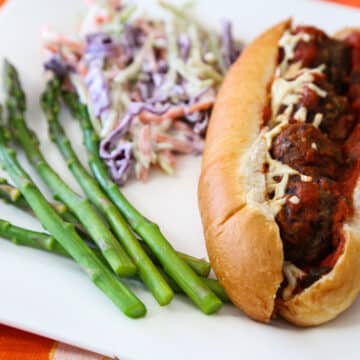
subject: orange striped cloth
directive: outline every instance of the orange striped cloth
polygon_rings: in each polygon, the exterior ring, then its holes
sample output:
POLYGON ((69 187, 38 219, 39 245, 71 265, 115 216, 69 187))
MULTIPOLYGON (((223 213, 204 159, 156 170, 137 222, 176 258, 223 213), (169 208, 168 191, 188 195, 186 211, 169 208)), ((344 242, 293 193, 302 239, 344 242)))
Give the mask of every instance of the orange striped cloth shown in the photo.
POLYGON ((326 0, 328 1, 337 3, 350 6, 359 7, 360 7, 360 0, 326 0))
POLYGON ((111 360, 110 358, 97 354, 76 348, 62 343, 15 329, 0 324, 0 360, 111 360))
MULTIPOLYGON (((53 340, 38 336, 15 329, 0 324, 0 360, 111 360, 110 358, 73 347, 53 340)), ((360 7, 360 0, 328 0, 326 1, 336 2, 344 5, 360 7)), ((0 0, 0 6, 4 4, 6 0, 0 0)))

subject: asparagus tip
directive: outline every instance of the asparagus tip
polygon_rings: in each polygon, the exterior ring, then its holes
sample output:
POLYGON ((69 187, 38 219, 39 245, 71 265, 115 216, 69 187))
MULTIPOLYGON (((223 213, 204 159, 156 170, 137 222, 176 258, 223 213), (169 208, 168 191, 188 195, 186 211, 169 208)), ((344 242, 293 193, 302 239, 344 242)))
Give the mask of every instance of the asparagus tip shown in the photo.
POLYGON ((147 311, 145 306, 143 303, 139 302, 135 304, 124 309, 124 313, 131 318, 135 318, 134 319, 143 317, 145 316, 147 311))

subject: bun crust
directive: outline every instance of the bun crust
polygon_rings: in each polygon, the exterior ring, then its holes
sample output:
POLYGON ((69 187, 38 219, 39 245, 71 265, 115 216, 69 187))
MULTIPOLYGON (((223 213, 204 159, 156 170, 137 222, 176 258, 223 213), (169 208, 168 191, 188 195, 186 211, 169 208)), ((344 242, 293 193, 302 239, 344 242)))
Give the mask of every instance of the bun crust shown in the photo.
MULTIPOLYGON (((264 106, 268 104, 269 88, 277 65, 278 43, 285 30, 290 27, 292 21, 286 20, 270 29, 261 35, 245 49, 242 55, 232 67, 227 75, 216 100, 208 130, 198 191, 200 212, 203 224, 208 253, 214 270, 220 282, 235 305, 253 319, 267 323, 275 312, 294 324, 302 326, 318 325, 334 318, 348 307, 354 301, 360 290, 360 181, 354 191, 355 215, 351 223, 344 225, 345 244, 343 253, 332 270, 311 286, 288 301, 276 300, 276 296, 283 279, 283 248, 278 226, 273 216, 266 207, 255 201, 248 194, 253 191, 262 193, 264 184, 256 180, 256 162, 261 160, 257 154, 249 161, 255 143, 260 133, 264 106)), ((349 32, 342 31, 340 37, 349 32)))
POLYGON ((334 37, 340 40, 343 40, 352 33, 355 32, 359 32, 360 30, 360 28, 348 27, 346 27, 338 31, 334 34, 334 37))
POLYGON ((269 321, 273 313, 275 296, 277 290, 282 281, 283 250, 276 223, 259 209, 248 204, 246 200, 246 189, 247 175, 240 170, 241 158, 259 135, 263 109, 267 100, 267 89, 272 80, 276 65, 278 52, 277 44, 285 29, 290 25, 290 21, 285 21, 263 34, 244 50, 243 54, 231 68, 218 95, 208 130, 199 185, 199 203, 205 234, 207 249, 215 273, 233 302, 237 306, 254 319, 265 322, 269 321))
POLYGON ((344 225, 345 245, 344 252, 330 273, 324 276, 310 287, 286 302, 278 301, 277 306, 277 311, 282 317, 295 324, 301 326, 307 326, 318 325, 328 321, 334 318, 349 307, 355 300, 359 292, 360 276, 360 234, 357 229, 358 225, 344 225))

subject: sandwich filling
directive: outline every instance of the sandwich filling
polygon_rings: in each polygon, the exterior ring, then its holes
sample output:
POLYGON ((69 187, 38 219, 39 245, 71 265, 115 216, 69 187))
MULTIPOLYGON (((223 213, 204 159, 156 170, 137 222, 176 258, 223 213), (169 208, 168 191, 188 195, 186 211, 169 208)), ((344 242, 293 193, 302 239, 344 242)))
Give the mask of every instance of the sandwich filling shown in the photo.
POLYGON ((322 31, 313 27, 302 26, 285 32, 279 43, 279 55, 278 64, 271 87, 269 104, 264 109, 264 126, 261 136, 266 146, 266 154, 263 169, 266 187, 265 201, 273 215, 279 227, 284 249, 284 281, 280 291, 280 297, 287 300, 311 285, 325 274, 331 271, 344 248, 343 225, 353 215, 353 194, 360 170, 360 33, 353 32, 343 42, 329 37, 322 31))

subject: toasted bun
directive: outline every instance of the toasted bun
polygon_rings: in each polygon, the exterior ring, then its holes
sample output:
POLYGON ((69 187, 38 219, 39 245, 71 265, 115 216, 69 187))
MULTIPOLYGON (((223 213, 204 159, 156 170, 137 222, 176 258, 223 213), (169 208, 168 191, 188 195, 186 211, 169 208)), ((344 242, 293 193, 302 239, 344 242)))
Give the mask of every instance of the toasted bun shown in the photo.
MULTIPOLYGON (((330 273, 324 276, 310 287, 286 302, 279 301, 277 305, 277 310, 280 315, 292 323, 302 326, 307 326, 318 325, 328 321, 334 318, 349 307, 354 301, 359 293, 360 279, 360 213, 358 209, 356 216, 350 224, 345 224, 343 229, 345 237, 345 247, 343 253, 330 273)), ((355 194, 360 200, 360 183, 358 183, 355 194)), ((357 203, 359 209, 360 203, 357 203)))
POLYGON ((283 250, 276 223, 259 209, 248 204, 246 200, 247 174, 240 171, 240 162, 242 157, 251 146, 259 134, 262 117, 262 112, 267 100, 267 89, 273 77, 277 61, 277 43, 290 22, 285 21, 266 32, 245 49, 242 55, 230 70, 218 95, 208 130, 199 185, 199 203, 205 234, 208 253, 216 275, 233 302, 237 306, 254 319, 266 322, 270 320, 274 307, 275 294, 282 281, 283 250))
POLYGON ((360 28, 348 27, 347 27, 340 30, 334 34, 334 37, 341 40, 346 39, 351 33, 355 32, 359 32, 360 30, 360 28))
MULTIPOLYGON (((216 275, 234 304, 255 320, 266 322, 270 320, 275 311, 291 322, 302 326, 317 325, 334 318, 354 301, 360 289, 360 206, 355 199, 356 213, 351 223, 344 225, 345 244, 343 252, 332 271, 308 288, 288 301, 276 301, 276 294, 282 282, 283 249, 278 227, 269 209, 256 200, 265 190, 263 180, 259 176, 262 163, 260 145, 256 144, 262 124, 262 113, 268 99, 269 89, 277 65, 278 43, 283 33, 291 24, 289 19, 266 31, 247 47, 241 56, 230 70, 217 97, 208 130, 199 185, 199 204, 208 253, 216 275)), ((360 194, 360 182, 353 194, 360 194)))

